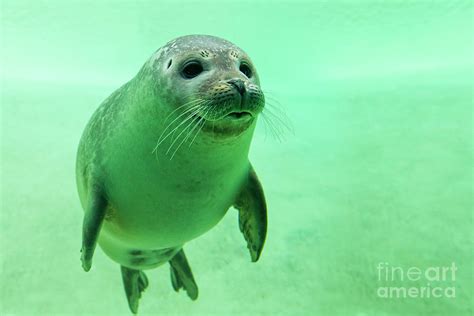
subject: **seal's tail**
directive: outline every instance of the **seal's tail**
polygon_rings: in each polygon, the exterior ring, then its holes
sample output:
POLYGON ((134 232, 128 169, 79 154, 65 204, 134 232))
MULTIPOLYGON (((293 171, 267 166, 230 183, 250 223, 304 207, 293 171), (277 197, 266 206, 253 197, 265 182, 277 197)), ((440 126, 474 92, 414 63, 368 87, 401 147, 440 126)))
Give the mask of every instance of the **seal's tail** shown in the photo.
POLYGON ((130 310, 135 314, 138 312, 139 302, 142 293, 148 286, 148 279, 142 269, 146 269, 157 264, 163 263, 164 257, 170 263, 171 280, 173 288, 177 293, 180 289, 184 289, 192 300, 196 300, 198 296, 198 288, 193 276, 192 272, 182 248, 169 248, 158 250, 135 250, 128 252, 130 259, 128 267, 121 265, 122 278, 126 295, 130 310))
POLYGON ((193 276, 191 269, 188 263, 185 255, 182 249, 169 261, 170 265, 171 279, 174 290, 177 292, 182 288, 186 291, 188 295, 192 300, 196 300, 198 296, 198 288, 193 276))
POLYGON ((141 294, 148 286, 148 281, 147 277, 143 271, 139 270, 132 269, 122 266, 121 267, 122 277, 123 279, 124 287, 128 302, 130 310, 135 314, 138 312, 139 300, 141 298, 141 294))

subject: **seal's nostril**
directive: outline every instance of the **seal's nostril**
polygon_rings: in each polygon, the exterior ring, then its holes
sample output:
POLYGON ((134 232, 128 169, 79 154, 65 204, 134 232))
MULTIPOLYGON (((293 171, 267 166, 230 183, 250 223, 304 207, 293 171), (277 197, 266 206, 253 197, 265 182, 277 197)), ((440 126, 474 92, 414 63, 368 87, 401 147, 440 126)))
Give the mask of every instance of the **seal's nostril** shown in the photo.
POLYGON ((243 95, 246 91, 245 83, 242 80, 238 79, 232 79, 228 81, 228 83, 235 87, 240 94, 241 95, 243 95))

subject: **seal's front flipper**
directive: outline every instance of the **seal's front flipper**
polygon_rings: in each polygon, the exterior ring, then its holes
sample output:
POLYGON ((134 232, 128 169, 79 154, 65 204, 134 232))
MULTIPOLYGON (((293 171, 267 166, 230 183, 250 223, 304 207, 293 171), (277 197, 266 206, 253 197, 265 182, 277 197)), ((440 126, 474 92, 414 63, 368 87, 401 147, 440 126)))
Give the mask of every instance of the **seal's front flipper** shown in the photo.
POLYGON ((103 220, 106 212, 107 202, 101 190, 92 188, 90 193, 90 197, 85 212, 83 223, 83 227, 81 255, 82 266, 85 271, 89 271, 91 267, 93 254, 95 249, 103 220))
POLYGON ((170 265, 171 279, 174 290, 177 292, 182 288, 186 291, 188 295, 192 300, 196 300, 198 296, 198 288, 196 284, 190 267, 188 263, 185 255, 183 249, 182 249, 169 261, 170 265))
POLYGON ((247 180, 244 184, 238 197, 233 206, 239 210, 239 227, 245 238, 253 262, 256 262, 259 258, 265 241, 267 225, 267 212, 265 199, 263 190, 255 172, 251 166, 250 168, 247 180))
POLYGON ((122 277, 125 291, 127 298, 130 310, 135 314, 137 313, 139 304, 139 300, 143 291, 147 288, 148 284, 148 280, 144 272, 140 270, 131 269, 123 266, 121 266, 122 277))

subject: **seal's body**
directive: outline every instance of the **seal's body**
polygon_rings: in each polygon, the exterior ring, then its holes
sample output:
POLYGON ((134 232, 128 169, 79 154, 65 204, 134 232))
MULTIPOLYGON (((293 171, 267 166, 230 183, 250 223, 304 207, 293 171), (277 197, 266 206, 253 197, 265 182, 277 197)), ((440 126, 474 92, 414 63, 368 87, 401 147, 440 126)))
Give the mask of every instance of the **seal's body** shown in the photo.
POLYGON ((84 270, 89 271, 97 240, 108 256, 121 265, 125 289, 132 312, 137 312, 139 295, 149 283, 142 270, 156 267, 166 262, 170 262, 172 284, 175 289, 184 288, 192 299, 197 299, 197 288, 182 248, 184 244, 209 230, 219 222, 231 206, 238 208, 240 227, 248 244, 253 262, 258 260, 266 235, 266 208, 262 188, 248 160, 248 153, 257 117, 264 107, 264 99, 256 72, 247 55, 235 45, 216 37, 197 35, 175 39, 156 52, 145 64, 136 76, 106 99, 94 114, 84 132, 79 146, 76 169, 79 196, 85 212, 83 228, 82 262, 84 270))

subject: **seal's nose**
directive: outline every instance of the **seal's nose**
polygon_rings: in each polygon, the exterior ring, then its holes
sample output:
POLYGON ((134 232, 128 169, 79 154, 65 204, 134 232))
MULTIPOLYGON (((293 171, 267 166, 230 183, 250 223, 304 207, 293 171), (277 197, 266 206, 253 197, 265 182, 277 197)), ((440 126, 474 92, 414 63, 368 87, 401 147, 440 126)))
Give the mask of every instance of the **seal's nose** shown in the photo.
POLYGON ((226 81, 230 84, 235 87, 240 94, 241 95, 243 95, 246 91, 246 89, 244 81, 240 79, 233 79, 226 81))

